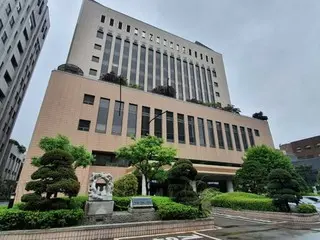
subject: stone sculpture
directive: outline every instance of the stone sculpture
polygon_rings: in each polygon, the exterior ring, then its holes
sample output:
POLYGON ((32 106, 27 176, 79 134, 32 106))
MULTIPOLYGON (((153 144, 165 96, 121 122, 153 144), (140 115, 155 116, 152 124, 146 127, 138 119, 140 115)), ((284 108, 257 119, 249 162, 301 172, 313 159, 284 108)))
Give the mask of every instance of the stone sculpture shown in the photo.
POLYGON ((90 180, 89 191, 89 201, 112 201, 113 183, 113 178, 111 174, 103 173, 97 173, 93 172, 89 180, 90 180), (97 187, 97 181, 100 180, 100 179, 104 181, 105 181, 106 185, 101 189, 97 187))

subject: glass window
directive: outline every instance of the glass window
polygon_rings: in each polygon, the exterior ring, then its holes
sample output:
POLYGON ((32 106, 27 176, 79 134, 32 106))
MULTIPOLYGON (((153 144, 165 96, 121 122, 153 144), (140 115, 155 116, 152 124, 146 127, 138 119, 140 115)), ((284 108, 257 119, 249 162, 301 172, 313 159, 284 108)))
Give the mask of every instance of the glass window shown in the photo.
POLYGON ((212 81, 213 83, 210 69, 207 69, 208 80, 209 84, 210 93, 209 100, 210 101, 213 103, 215 102, 214 91, 214 90, 213 86, 212 81))
POLYGON ((146 32, 144 31, 142 31, 142 38, 145 38, 146 32))
POLYGON ((223 135, 222 130, 222 126, 221 122, 216 122, 217 133, 218 139, 219 148, 222 149, 224 149, 225 148, 224 143, 223 135))
POLYGON ((99 57, 95 56, 92 56, 92 60, 93 62, 97 62, 98 64, 99 61, 99 57))
POLYGON ((113 72, 117 75, 119 66, 120 53, 121 45, 121 38, 118 38, 117 36, 115 43, 114 54, 113 58, 112 71, 113 72))
POLYGON ((236 125, 232 125, 233 131, 235 142, 236 150, 238 151, 242 151, 241 148, 240 140, 239 136, 238 127, 236 125))
POLYGON ((102 39, 103 39, 104 32, 100 30, 98 30, 97 33, 96 37, 102 39))
POLYGON ((206 146, 205 132, 204 127, 204 120, 202 118, 198 118, 198 124, 199 136, 200 146, 206 146))
POLYGON ((191 63, 189 64, 190 68, 190 74, 191 88, 192 98, 195 99, 196 99, 196 89, 195 78, 194 69, 194 65, 191 63))
POLYGON ((180 59, 177 59, 177 67, 178 83, 178 98, 181 100, 183 100, 183 91, 182 76, 182 71, 181 66, 182 68, 181 61, 180 59))
POLYGON ((250 128, 248 128, 248 133, 250 144, 251 146, 255 146, 255 142, 252 129, 250 128))
POLYGON ((189 50, 189 54, 191 57, 192 53, 192 50, 190 48, 189 50))
POLYGON ((170 59, 170 74, 171 86, 174 88, 176 88, 175 81, 175 60, 173 56, 171 56, 170 59))
POLYGON ((89 71, 89 75, 96 76, 97 74, 97 70, 94 69, 90 69, 89 71))
POLYGON ((176 50, 179 51, 179 44, 176 45, 176 50))
POLYGON ((198 65, 196 65, 196 73, 197 81, 196 79, 198 91, 198 100, 203 101, 202 92, 203 92, 201 84, 200 69, 198 65))
POLYGON ((94 131, 101 133, 106 133, 107 124, 108 118, 109 107, 110 101, 109 99, 101 98, 100 99, 100 100, 98 112, 97 119, 96 130, 94 131))
POLYGON ((94 44, 94 49, 99 50, 103 49, 102 48, 102 46, 98 44, 94 44))
POLYGON ((160 42, 160 39, 161 38, 157 37, 156 40, 156 41, 159 45, 160 42))
POLYGON ((94 163, 93 161, 93 166, 106 166, 123 167, 128 167, 129 165, 129 160, 117 159, 114 153, 104 152, 93 151, 92 154, 94 155, 95 159, 94 163))
POLYGON ((206 54, 206 62, 210 61, 208 60, 208 56, 206 54))
POLYGON ((240 129, 242 140, 243 146, 246 151, 248 148, 248 144, 247 139, 246 132, 244 127, 240 127, 240 129))
POLYGON ((94 105, 95 96, 87 94, 84 94, 83 104, 84 103, 85 104, 94 105))
POLYGON ((218 82, 214 82, 214 86, 216 87, 220 87, 219 86, 218 82))
POLYGON ((168 58, 167 54, 163 54, 163 75, 164 85, 167 85, 164 83, 166 83, 169 77, 168 68, 168 58))
POLYGON ((111 49, 113 38, 113 36, 109 34, 108 34, 106 38, 105 48, 104 51, 102 64, 101 71, 101 75, 108 73, 109 60, 110 60, 111 49))
POLYGON ((118 29, 120 29, 121 31, 122 27, 122 22, 119 21, 118 25, 118 29))
POLYGON ((78 130, 83 131, 89 131, 90 129, 90 125, 91 121, 87 120, 80 119, 79 122, 78 126, 78 130))
POLYGON ((135 28, 134 33, 136 35, 138 35, 138 28, 135 28))
POLYGON ((170 48, 173 48, 173 42, 170 42, 170 48))
POLYGON ((194 117, 190 116, 188 116, 188 125, 189 137, 189 141, 190 145, 196 145, 195 129, 194 117))
POLYGON ((180 143, 184 144, 185 142, 185 129, 184 116, 185 115, 181 114, 176 115, 178 116, 178 133, 179 143, 180 143))
POLYGON ((12 80, 12 79, 9 73, 8 72, 7 70, 4 75, 4 78, 7 84, 10 85, 10 84, 12 80))
POLYGON ((203 55, 204 54, 200 53, 200 59, 203 60, 203 55))
POLYGON ((147 87, 148 91, 152 91, 153 87, 153 59, 154 53, 153 49, 148 49, 148 83, 147 87))
POLYGON ((183 54, 184 53, 185 53, 186 50, 184 46, 182 49, 183 54))
POLYGON ((123 50, 122 64, 121 71, 121 77, 122 75, 125 79, 127 76, 128 70, 129 54, 130 46, 130 42, 127 40, 125 40, 123 50))
POLYGON ((207 120, 208 130, 208 134, 210 147, 211 147, 215 148, 216 146, 215 142, 214 133, 213 121, 211 120, 207 120))
POLYGON ((121 135, 122 133, 123 114, 124 103, 119 101, 115 101, 114 112, 113 118, 112 133, 114 135, 121 135))
POLYGON ((131 137, 135 137, 136 135, 137 117, 137 105, 131 104, 129 104, 128 120, 127 129, 127 136, 131 137))
POLYGON ((183 64, 184 77, 185 89, 185 96, 187 100, 190 99, 189 86, 189 80, 188 69, 188 65, 186 61, 184 61, 183 64))
POLYGON ((167 40, 165 38, 163 41, 163 45, 166 46, 167 44, 167 40))
POLYGON ((24 37, 27 42, 29 39, 28 33, 26 27, 23 32, 24 37))
POLYGON ((149 36, 149 40, 152 41, 153 41, 153 34, 150 34, 149 36))
POLYGON ((13 55, 11 59, 11 63, 14 69, 16 69, 18 66, 18 64, 14 55, 13 55))
POLYGON ((224 124, 226 137, 227 143, 227 145, 229 150, 233 150, 233 146, 231 134, 230 125, 226 123, 224 124))
POLYGON ((220 93, 218 92, 216 92, 216 96, 219 97, 220 97, 220 93))
POLYGON ((214 61, 212 56, 211 59, 211 63, 214 64, 214 61))
POLYGON ((215 70, 212 71, 214 77, 217 77, 217 74, 215 70))
POLYGON ((195 51, 195 56, 197 59, 197 51, 195 51))
POLYGON ((204 101, 206 102, 210 102, 209 98, 210 99, 208 92, 207 80, 205 68, 202 67, 201 70, 202 72, 202 76, 204 88, 204 101))
POLYGON ((145 74, 145 64, 146 54, 146 50, 145 46, 141 46, 140 57, 140 62, 139 79, 139 86, 143 88, 144 88, 145 74))
POLYGON ((174 117, 172 112, 168 112, 167 110, 166 114, 167 132, 167 141, 170 142, 174 142, 174 117))
POLYGON ((129 34, 131 29, 130 25, 127 25, 127 26, 126 30, 129 34))
POLYGON ((136 83, 136 79, 137 63, 138 46, 136 43, 133 43, 132 53, 131 62, 130 78, 130 82, 131 84, 135 84, 136 83))
POLYGON ((260 133, 259 130, 255 129, 254 128, 255 136, 260 137, 260 133))
POLYGON ((145 136, 149 135, 149 129, 150 113, 150 108, 148 107, 143 106, 142 109, 142 118, 141 125, 142 123, 141 128, 141 136, 145 136))
POLYGON ((156 53, 156 86, 160 86, 161 84, 161 54, 158 50, 156 53))
POLYGON ((101 23, 105 23, 105 15, 101 15, 101 23))
POLYGON ((162 110, 158 109, 155 109, 155 115, 154 126, 155 136, 159 138, 162 138, 162 110))
POLYGON ((111 18, 110 19, 109 25, 112 26, 114 25, 114 20, 115 19, 111 18))

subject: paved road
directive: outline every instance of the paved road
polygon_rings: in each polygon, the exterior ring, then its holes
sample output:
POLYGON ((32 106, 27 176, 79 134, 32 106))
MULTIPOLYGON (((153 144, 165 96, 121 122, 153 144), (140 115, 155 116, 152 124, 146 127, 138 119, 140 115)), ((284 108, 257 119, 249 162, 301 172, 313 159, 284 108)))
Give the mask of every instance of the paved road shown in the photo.
POLYGON ((221 227, 221 229, 216 230, 196 231, 192 232, 171 234, 167 235, 145 236, 129 238, 124 238, 120 239, 141 240, 205 240, 209 239, 220 240, 291 240, 320 240, 320 226, 316 225, 297 225, 293 226, 286 223, 277 223, 259 222, 242 219, 237 219, 220 216, 215 216, 215 225, 221 227))

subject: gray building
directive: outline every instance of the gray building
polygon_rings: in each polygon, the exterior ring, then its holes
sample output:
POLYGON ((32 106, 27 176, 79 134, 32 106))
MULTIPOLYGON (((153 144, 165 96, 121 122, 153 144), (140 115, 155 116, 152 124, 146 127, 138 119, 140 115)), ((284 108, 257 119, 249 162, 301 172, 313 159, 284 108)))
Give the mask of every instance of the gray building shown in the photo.
POLYGON ((3 160, 0 166, 0 180, 5 181, 11 180, 12 181, 17 181, 19 178, 20 174, 24 161, 25 157, 24 152, 25 154, 25 148, 15 141, 10 139, 6 149, 4 152, 3 160))
POLYGON ((0 89, 0 166, 4 160, 5 149, 7 149, 8 142, 13 128, 23 99, 27 89, 35 66, 45 39, 50 26, 49 19, 49 14, 47 4, 47 0, 1 0, 0 3, 0 89))

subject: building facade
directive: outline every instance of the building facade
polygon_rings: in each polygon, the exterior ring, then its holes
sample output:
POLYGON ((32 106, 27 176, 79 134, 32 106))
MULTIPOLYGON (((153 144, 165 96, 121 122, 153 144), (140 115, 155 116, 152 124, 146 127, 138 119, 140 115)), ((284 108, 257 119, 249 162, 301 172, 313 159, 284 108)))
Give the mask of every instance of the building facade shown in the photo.
POLYGON ((282 144, 279 146, 281 150, 285 152, 288 155, 293 155, 297 157, 299 159, 307 159, 316 158, 320 156, 320 136, 316 136, 314 137, 308 138, 295 141, 286 144, 282 144))
POLYGON ((27 89, 35 66, 50 25, 49 20, 49 14, 47 4, 47 0, 2 0, 0 3, 0 91, 0 166, 4 160, 4 156, 9 140, 13 128, 22 102, 27 89))
POLYGON ((30 180, 30 176, 35 170, 30 163, 31 158, 43 154, 37 145, 43 136, 55 136, 60 133, 69 137, 73 144, 83 145, 96 156, 94 165, 83 169, 77 169, 78 178, 81 183, 80 194, 87 194, 89 177, 92 172, 110 172, 116 179, 132 171, 128 161, 115 159, 115 150, 133 142, 132 137, 139 138, 149 134, 163 138, 166 145, 175 147, 178 151, 177 158, 190 159, 199 172, 199 179, 212 183, 217 183, 232 192, 232 177, 241 166, 243 153, 251 146, 264 144, 273 147, 273 142, 267 120, 263 121, 187 101, 192 98, 207 103, 220 103, 225 106, 231 103, 221 54, 215 52, 201 44, 188 41, 103 6, 94 1, 84 0, 67 61, 67 63, 78 66, 81 70, 73 72, 78 74, 57 70, 53 70, 38 118, 17 189, 17 202, 25 192, 25 184, 30 180), (121 94, 119 85, 100 80, 100 75, 111 72, 127 77, 130 85, 121 87, 121 94), (168 84, 177 89, 176 99, 150 92, 154 87, 168 84), (138 84, 140 89, 135 88, 138 84))

